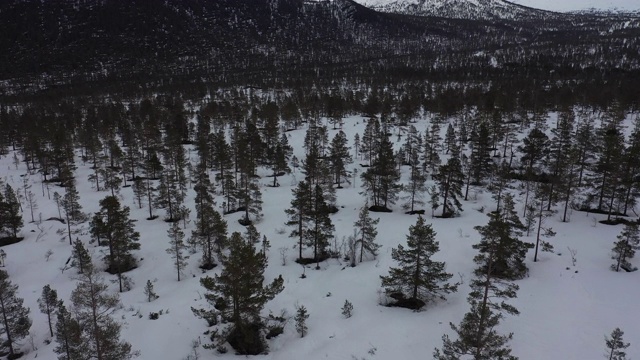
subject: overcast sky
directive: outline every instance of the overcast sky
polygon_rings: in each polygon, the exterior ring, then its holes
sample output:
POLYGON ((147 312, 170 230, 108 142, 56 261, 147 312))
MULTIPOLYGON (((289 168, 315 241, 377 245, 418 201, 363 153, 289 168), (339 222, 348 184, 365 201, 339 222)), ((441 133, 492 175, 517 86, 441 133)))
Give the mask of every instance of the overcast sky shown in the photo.
POLYGON ((609 9, 616 8, 622 10, 640 10, 640 0, 510 0, 511 2, 523 5, 541 9, 557 11, 562 11, 581 10, 589 8, 609 9))

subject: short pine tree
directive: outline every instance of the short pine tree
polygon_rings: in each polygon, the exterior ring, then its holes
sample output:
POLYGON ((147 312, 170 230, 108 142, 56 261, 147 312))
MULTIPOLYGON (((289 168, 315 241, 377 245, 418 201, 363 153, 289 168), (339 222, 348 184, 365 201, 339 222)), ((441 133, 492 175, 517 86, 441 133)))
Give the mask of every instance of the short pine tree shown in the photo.
POLYGON ((18 353, 16 348, 20 340, 28 336, 32 322, 29 316, 29 309, 23 306, 23 299, 16 296, 18 286, 12 284, 6 271, 0 270, 0 325, 4 339, 1 345, 0 349, 8 352, 10 358, 15 358, 18 353))
POLYGON ((78 238, 73 242, 72 255, 72 265, 78 268, 78 272, 81 274, 88 269, 92 265, 90 256, 82 241, 78 238))
POLYGON ((607 356, 609 360, 626 360, 626 353, 624 350, 630 346, 630 343, 625 343, 623 339, 624 332, 620 328, 614 329, 609 338, 605 336, 605 340, 607 349, 607 356))
POLYGON ((57 291, 51 288, 50 285, 44 285, 41 296, 38 300, 38 303, 40 311, 47 316, 48 324, 51 336, 54 337, 53 324, 53 319, 57 310, 59 302, 57 294, 57 291))
POLYGON ((145 286, 144 290, 144 294, 146 297, 148 302, 151 302, 159 297, 154 291, 154 287, 152 282, 150 281, 152 280, 148 280, 145 286))
POLYGON ((409 234, 407 238, 407 250, 401 245, 392 250, 392 258, 401 265, 396 268, 391 268, 388 276, 381 276, 382 285, 388 295, 400 301, 397 305, 415 309, 419 309, 429 302, 434 301, 438 298, 445 300, 445 294, 457 291, 457 285, 446 282, 453 276, 445 271, 445 263, 431 260, 432 256, 439 251, 439 244, 435 239, 436 234, 430 224, 426 224, 423 217, 419 216, 417 223, 409 228, 409 234))
POLYGON ((617 272, 620 268, 627 269, 632 269, 632 265, 627 261, 635 256, 635 251, 640 247, 640 231, 637 223, 628 223, 617 237, 618 241, 614 243, 612 259, 613 259, 617 262, 610 267, 617 272))
POLYGON ((370 216, 368 208, 368 203, 360 209, 358 220, 354 224, 354 228, 357 229, 357 236, 355 245, 360 247, 359 256, 359 262, 363 261, 365 253, 370 254, 374 259, 378 254, 378 250, 381 245, 377 244, 375 241, 377 234, 376 225, 380 222, 379 218, 374 220, 370 216))
POLYGON ((308 328, 306 322, 306 321, 309 317, 309 315, 306 308, 302 305, 297 308, 297 312, 295 318, 295 325, 296 331, 301 335, 299 336, 303 337, 307 334, 308 328))
MULTIPOLYGON (((241 354, 260 354, 265 350, 259 326, 255 326, 261 322, 260 314, 265 304, 283 290, 284 279, 280 276, 267 285, 263 285, 264 279, 264 271, 267 265, 267 260, 263 253, 256 250, 253 243, 244 239, 240 233, 234 231, 229 240, 229 253, 221 261, 223 268, 222 272, 211 277, 207 276, 200 280, 201 285, 207 290, 205 297, 210 304, 215 306, 221 317, 226 321, 234 323, 222 337, 224 341, 229 341, 236 351, 241 354)), ((210 312, 207 310, 193 310, 196 315, 210 312)))
POLYGON ((345 302, 341 310, 342 310, 342 315, 346 318, 350 318, 353 314, 353 304, 347 300, 345 300, 345 302))
POLYGON ((167 253, 171 255, 171 256, 174 261, 174 265, 177 272, 177 278, 179 282, 181 279, 181 274, 183 273, 184 269, 187 264, 186 259, 188 258, 185 254, 186 246, 183 240, 185 236, 183 231, 181 230, 178 222, 173 222, 170 229, 168 231, 168 236, 170 240, 170 246, 166 250, 167 253))

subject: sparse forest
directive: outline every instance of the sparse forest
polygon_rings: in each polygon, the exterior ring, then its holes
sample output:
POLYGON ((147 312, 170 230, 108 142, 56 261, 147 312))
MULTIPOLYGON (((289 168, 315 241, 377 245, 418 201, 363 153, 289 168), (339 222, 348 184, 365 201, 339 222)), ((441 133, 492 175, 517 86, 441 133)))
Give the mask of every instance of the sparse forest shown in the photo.
MULTIPOLYGON (((0 35, 10 54, 0 64, 0 355, 10 358, 127 360, 138 357, 191 359, 269 354, 281 359, 395 358, 474 359, 598 358, 619 359, 640 354, 634 344, 622 340, 640 337, 640 328, 628 314, 634 312, 640 239, 638 204, 640 197, 640 19, 630 16, 550 15, 543 27, 539 16, 491 21, 382 14, 346 0, 308 3, 295 0, 202 2, 166 3, 149 15, 149 23, 130 29, 133 39, 97 68, 90 55, 116 45, 100 42, 64 60, 46 42, 58 36, 61 48, 74 49, 90 40, 66 43, 69 30, 52 25, 64 14, 72 22, 85 15, 109 36, 123 32, 117 24, 105 25, 88 6, 61 7, 58 14, 46 3, 10 1, 0 6, 0 18, 41 11, 43 32, 32 62, 16 64, 13 77, 6 62, 25 59, 15 43, 0 35), (170 47, 158 53, 154 66, 133 47, 138 35, 170 47), (187 15, 194 21, 179 40, 157 33, 160 19, 177 27, 187 15), (49 53, 52 64, 42 68, 36 63, 49 53), (591 28, 577 44, 578 27, 591 28)), ((96 6, 115 13, 127 10, 121 24, 133 24, 145 5, 108 2, 96 6)), ((18 43, 37 31, 29 25, 0 23, 6 35, 20 31, 18 43)))

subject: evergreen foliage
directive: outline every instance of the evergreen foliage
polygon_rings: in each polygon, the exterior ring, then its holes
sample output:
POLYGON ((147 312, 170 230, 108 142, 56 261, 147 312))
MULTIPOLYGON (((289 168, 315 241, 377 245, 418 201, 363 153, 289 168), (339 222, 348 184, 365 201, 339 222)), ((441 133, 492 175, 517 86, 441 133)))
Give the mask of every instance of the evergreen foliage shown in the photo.
POLYGON ((56 312, 58 308, 59 302, 56 290, 51 288, 48 284, 43 287, 42 291, 41 296, 38 300, 38 303, 40 311, 47 316, 48 324, 51 336, 54 336, 53 326, 53 322, 56 312))
POLYGON ((430 224, 426 224, 423 218, 419 216, 417 222, 409 228, 409 235, 407 235, 407 248, 401 245, 392 250, 392 258, 398 263, 399 267, 390 269, 388 276, 381 276, 382 285, 388 295, 398 300, 397 306, 409 305, 410 308, 419 309, 427 303, 440 299, 445 300, 445 294, 457 291, 457 285, 446 282, 453 276, 445 271, 445 263, 432 260, 433 255, 439 251, 439 244, 435 239, 436 234, 430 224))
POLYGON ((16 293, 18 289, 17 285, 12 284, 6 271, 0 269, 0 333, 5 339, 0 346, 0 350, 8 352, 10 358, 17 358, 19 354, 19 347, 21 340, 27 337, 33 321, 29 317, 30 310, 23 306, 23 299, 16 296, 16 293))

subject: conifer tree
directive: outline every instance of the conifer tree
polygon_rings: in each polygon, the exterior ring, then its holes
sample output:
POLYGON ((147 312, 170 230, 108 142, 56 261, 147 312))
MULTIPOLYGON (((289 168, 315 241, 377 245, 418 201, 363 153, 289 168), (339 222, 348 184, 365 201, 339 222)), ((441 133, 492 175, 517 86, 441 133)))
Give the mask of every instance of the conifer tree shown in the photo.
POLYGON ((22 216, 20 213, 20 204, 12 187, 8 184, 6 184, 4 190, 4 194, 0 193, 0 233, 5 231, 15 238, 17 239, 18 233, 23 226, 23 221, 22 216))
POLYGON ((401 187, 398 183, 400 175, 395 165, 395 158, 392 145, 387 135, 381 133, 374 159, 371 166, 364 172, 361 175, 363 183, 363 192, 371 202, 375 210, 389 211, 389 206, 395 203, 399 191, 401 187))
POLYGON ((422 154, 423 158, 423 168, 425 172, 430 171, 432 175, 436 173, 441 162, 439 154, 441 146, 440 125, 434 121, 431 125, 430 129, 426 129, 424 135, 424 143, 423 141, 424 150, 422 154))
MULTIPOLYGON (((267 285, 263 285, 264 279, 264 271, 268 265, 265 255, 261 252, 257 251, 252 242, 246 241, 240 233, 234 232, 229 239, 229 254, 222 259, 223 270, 220 274, 213 277, 206 276, 200 280, 201 285, 207 290, 205 297, 210 304, 215 305, 223 319, 234 323, 226 333, 223 340, 231 342, 237 352, 241 354, 261 354, 265 349, 259 327, 255 327, 260 321, 260 314, 265 304, 283 290, 284 279, 280 276, 267 285)), ((203 311, 194 310, 197 315, 203 311)))
POLYGON ((462 197, 462 187, 464 183, 464 176, 461 165, 459 149, 455 148, 449 158, 446 164, 440 166, 438 172, 432 176, 437 183, 442 199, 442 204, 443 208, 442 213, 442 217, 451 217, 462 211, 462 204, 459 202, 462 197))
POLYGON ((178 222, 173 222, 171 227, 168 231, 168 236, 170 240, 169 244, 170 246, 166 250, 171 256, 174 261, 174 265, 177 272, 178 281, 180 281, 184 268, 187 264, 186 260, 188 257, 184 253, 186 247, 184 243, 184 232, 180 228, 178 222))
POLYGON ((16 296, 16 293, 19 286, 12 284, 6 271, 0 269, 0 333, 5 338, 0 347, 3 351, 7 351, 10 358, 17 358, 19 354, 17 347, 20 341, 28 336, 32 322, 29 316, 30 310, 23 306, 23 299, 16 296))
POLYGON ((134 222, 129 216, 130 211, 129 207, 121 207, 119 200, 113 196, 108 196, 100 201, 101 210, 95 214, 92 223, 91 233, 101 246, 101 239, 106 240, 106 244, 109 248, 109 254, 105 259, 108 265, 108 272, 118 275, 120 292, 124 291, 123 282, 123 273, 136 267, 136 261, 131 252, 140 248, 139 240, 140 234, 134 230, 134 222))
POLYGON ((146 297, 148 302, 152 302, 154 300, 158 298, 158 295, 155 293, 153 283, 149 280, 148 279, 144 289, 144 293, 146 297))
POLYGON ((622 130, 610 124, 610 126, 598 130, 599 137, 598 156, 596 164, 593 168, 594 176, 591 180, 594 184, 595 190, 594 196, 597 203, 597 209, 608 213, 608 220, 610 220, 611 215, 614 210, 614 203, 616 199, 616 191, 618 187, 620 179, 621 162, 624 147, 622 130))
POLYGON ((419 309, 427 303, 440 299, 445 300, 445 294, 457 291, 457 285, 446 282, 453 276, 445 271, 445 263, 432 260, 432 256, 439 251, 439 244, 435 239, 436 234, 430 224, 426 224, 423 218, 419 216, 417 222, 409 228, 409 235, 407 235, 407 249, 400 245, 392 250, 392 258, 398 263, 399 267, 390 269, 388 276, 381 276, 382 284, 387 294, 405 303, 408 308, 419 309))
POLYGON ((363 133, 360 147, 360 151, 364 156, 365 160, 369 160, 368 161, 371 167, 376 156, 376 150, 379 146, 380 135, 379 137, 380 129, 380 123, 377 118, 374 117, 367 120, 367 123, 363 133))
POLYGON ((87 359, 89 353, 89 349, 82 336, 82 330, 79 323, 60 301, 57 310, 56 309, 57 317, 55 334, 57 345, 53 351, 58 354, 58 360, 83 360, 87 359))
POLYGON ((306 322, 306 321, 309 317, 308 311, 304 305, 300 305, 297 309, 295 319, 295 324, 296 330, 300 335, 303 339, 307 333, 308 329, 306 322))
POLYGON ((47 316, 48 324, 51 336, 54 337, 53 324, 54 317, 58 308, 59 302, 56 290, 51 288, 48 284, 43 287, 41 295, 42 296, 38 299, 38 303, 40 311, 47 316))
POLYGON ((72 178, 65 182, 65 193, 61 201, 61 205, 65 216, 70 245, 72 245, 72 234, 71 225, 75 225, 87 220, 87 215, 82 212, 82 207, 79 202, 79 194, 75 185, 75 180, 72 178))
POLYGON ((209 270, 216 266, 214 258, 215 252, 220 253, 225 246, 227 237, 227 223, 222 217, 220 213, 214 209, 211 203, 206 203, 201 206, 196 205, 198 212, 198 217, 190 240, 190 244, 201 247, 203 252, 201 263, 201 268, 209 270))
POLYGON ((309 225, 312 202, 311 196, 311 190, 308 182, 304 181, 300 181, 295 189, 292 190, 293 198, 291 201, 291 208, 284 210, 288 217, 288 220, 285 224, 294 228, 289 235, 289 237, 298 239, 298 260, 302 260, 303 256, 303 248, 306 230, 309 225))
POLYGON ((549 145, 549 141, 547 136, 540 128, 533 128, 523 140, 523 145, 518 148, 523 154, 521 159, 524 165, 525 172, 524 175, 526 187, 525 190, 525 198, 524 205, 525 211, 529 203, 529 199, 531 184, 535 177, 538 163, 547 156, 549 145))
POLYGON ((357 232, 357 237, 354 246, 360 246, 359 258, 359 262, 363 261, 365 252, 371 254, 375 258, 378 254, 378 249, 382 246, 375 242, 377 235, 377 231, 376 227, 380 220, 379 218, 374 220, 370 216, 368 206, 366 205, 361 207, 358 218, 354 224, 354 228, 357 232))
POLYGON ((630 346, 630 343, 625 343, 623 339, 624 332, 620 328, 615 328, 609 337, 605 337, 605 341, 607 349, 607 354, 608 360, 625 360, 627 359, 625 350, 630 346))
POLYGON ((329 207, 324 198, 322 190, 320 186, 316 184, 313 194, 313 202, 309 214, 309 226, 304 233, 307 245, 313 247, 314 255, 314 259, 316 262, 316 268, 319 268, 319 262, 327 258, 327 253, 330 239, 333 238, 335 229, 330 217, 329 207))
POLYGON ((614 243, 612 259, 617 262, 610 267, 617 272, 619 271, 621 267, 624 269, 632 269, 632 267, 628 260, 634 258, 636 250, 640 249, 640 230, 637 223, 628 223, 617 237, 618 241, 614 243))
POLYGON ((80 274, 84 272, 91 264, 91 258, 89 254, 82 241, 78 238, 73 242, 72 255, 72 265, 77 267, 80 274))
POLYGON ((86 354, 90 358, 98 360, 107 360, 112 359, 127 360, 137 356, 136 352, 133 352, 129 343, 120 340, 121 325, 112 317, 113 312, 120 306, 119 295, 110 293, 106 284, 92 265, 78 277, 77 287, 72 291, 71 296, 74 314, 82 333, 81 341, 86 347, 86 354))
MULTIPOLYGON (((455 340, 451 340, 447 334, 443 335, 443 345, 441 349, 434 349, 434 358, 438 360, 458 360, 465 359, 482 360, 491 359, 518 360, 515 356, 511 355, 511 350, 507 344, 512 338, 514 334, 500 335, 496 329, 505 314, 512 315, 519 314, 518 309, 502 300, 515 298, 518 289, 517 285, 499 279, 494 276, 494 261, 500 246, 500 237, 483 229, 479 229, 485 245, 485 251, 477 255, 474 260, 480 267, 476 273, 476 277, 471 283, 471 291, 468 298, 471 307, 469 312, 465 314, 459 326, 450 323, 451 328, 459 337, 455 340)), ((500 219, 497 214, 491 218, 500 219)))
POLYGON ((349 152, 350 148, 348 147, 346 134, 341 129, 334 137, 332 140, 330 150, 329 157, 331 165, 331 171, 333 175, 334 183, 341 189, 343 180, 349 183, 349 173, 345 167, 353 162, 349 152))
POLYGON ((473 245, 473 248, 479 250, 479 254, 476 258, 476 263, 480 265, 475 271, 476 274, 482 274, 486 273, 489 266, 491 266, 492 277, 514 280, 523 278, 527 274, 528 269, 524 261, 528 250, 532 248, 534 244, 526 243, 517 238, 522 235, 523 226, 514 210, 509 195, 505 199, 502 213, 489 213, 489 221, 487 225, 474 227, 482 237, 481 241, 477 244, 473 245))

